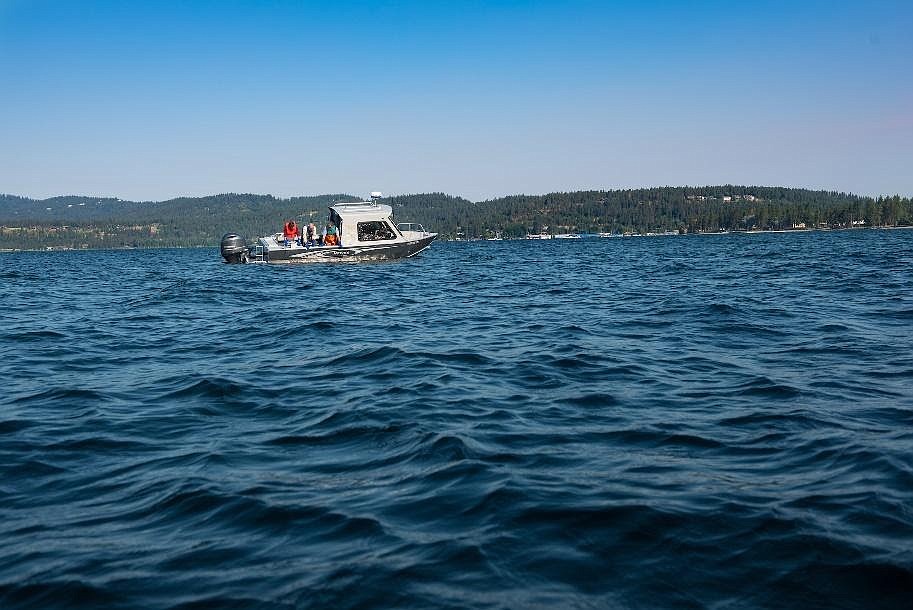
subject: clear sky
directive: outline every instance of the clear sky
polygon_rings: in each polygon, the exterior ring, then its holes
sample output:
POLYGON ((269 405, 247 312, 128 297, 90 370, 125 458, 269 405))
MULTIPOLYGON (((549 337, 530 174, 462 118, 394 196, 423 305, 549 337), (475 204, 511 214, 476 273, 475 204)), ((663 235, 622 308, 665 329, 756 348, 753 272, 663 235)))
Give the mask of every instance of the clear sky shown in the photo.
POLYGON ((896 1, 492 1, 170 2, 0 0, 0 192, 42 197, 67 193, 150 199, 229 192, 294 194, 443 191, 476 200, 505 194, 600 188, 737 183, 824 188, 866 194, 913 194, 913 0, 896 1))

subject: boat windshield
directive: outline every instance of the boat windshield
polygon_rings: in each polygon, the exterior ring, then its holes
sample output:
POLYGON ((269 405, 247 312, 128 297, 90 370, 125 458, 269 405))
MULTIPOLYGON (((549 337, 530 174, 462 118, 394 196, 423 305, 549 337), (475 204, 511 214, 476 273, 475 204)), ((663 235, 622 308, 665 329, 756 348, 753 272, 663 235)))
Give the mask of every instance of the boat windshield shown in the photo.
POLYGON ((411 231, 426 234, 427 232, 424 228, 420 223, 398 223, 397 228, 402 232, 411 231))

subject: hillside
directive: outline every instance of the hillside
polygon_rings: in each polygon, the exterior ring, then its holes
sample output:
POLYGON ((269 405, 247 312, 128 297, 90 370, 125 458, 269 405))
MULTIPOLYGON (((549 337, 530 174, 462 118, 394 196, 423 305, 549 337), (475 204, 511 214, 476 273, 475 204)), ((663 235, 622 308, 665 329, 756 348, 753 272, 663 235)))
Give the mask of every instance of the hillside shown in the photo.
MULTIPOLYGON (((383 200, 393 207, 397 222, 420 222, 446 239, 484 237, 499 233, 506 237, 520 237, 529 232, 651 232, 672 230, 691 233, 748 230, 777 230, 795 228, 832 228, 913 224, 913 208, 909 199, 897 196, 877 199, 836 192, 774 187, 723 186, 665 187, 603 191, 581 191, 540 195, 516 195, 478 202, 439 193, 396 196, 383 200)), ((282 198, 265 195, 231 193, 204 197, 187 197, 158 202, 138 202, 107 198, 65 196, 39 200, 0 194, 0 248, 56 248, 215 246, 223 233, 234 231, 250 238, 278 230, 288 217, 301 221, 325 219, 326 207, 334 201, 352 201, 358 198, 343 194, 282 198)))

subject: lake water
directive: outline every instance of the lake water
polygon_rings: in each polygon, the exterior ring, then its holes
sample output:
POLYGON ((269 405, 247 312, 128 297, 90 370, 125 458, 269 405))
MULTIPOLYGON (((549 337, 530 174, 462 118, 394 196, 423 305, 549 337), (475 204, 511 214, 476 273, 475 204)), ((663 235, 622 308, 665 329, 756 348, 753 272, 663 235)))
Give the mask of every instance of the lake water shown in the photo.
POLYGON ((294 266, 223 265, 216 249, 0 254, 0 608, 298 607, 302 608, 909 607, 913 598, 913 230, 435 244, 417 258, 389 263, 294 266))

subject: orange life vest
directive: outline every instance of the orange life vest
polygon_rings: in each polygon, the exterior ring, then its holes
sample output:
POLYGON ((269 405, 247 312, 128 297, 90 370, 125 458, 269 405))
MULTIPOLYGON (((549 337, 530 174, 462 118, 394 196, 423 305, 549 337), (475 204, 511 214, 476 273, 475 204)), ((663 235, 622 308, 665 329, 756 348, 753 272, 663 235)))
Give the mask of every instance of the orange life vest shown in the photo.
POLYGON ((297 224, 293 221, 289 221, 284 226, 284 237, 290 239, 297 237, 297 224))
POLYGON ((337 235, 333 234, 327 234, 324 239, 324 245, 338 245, 338 242, 337 235))

